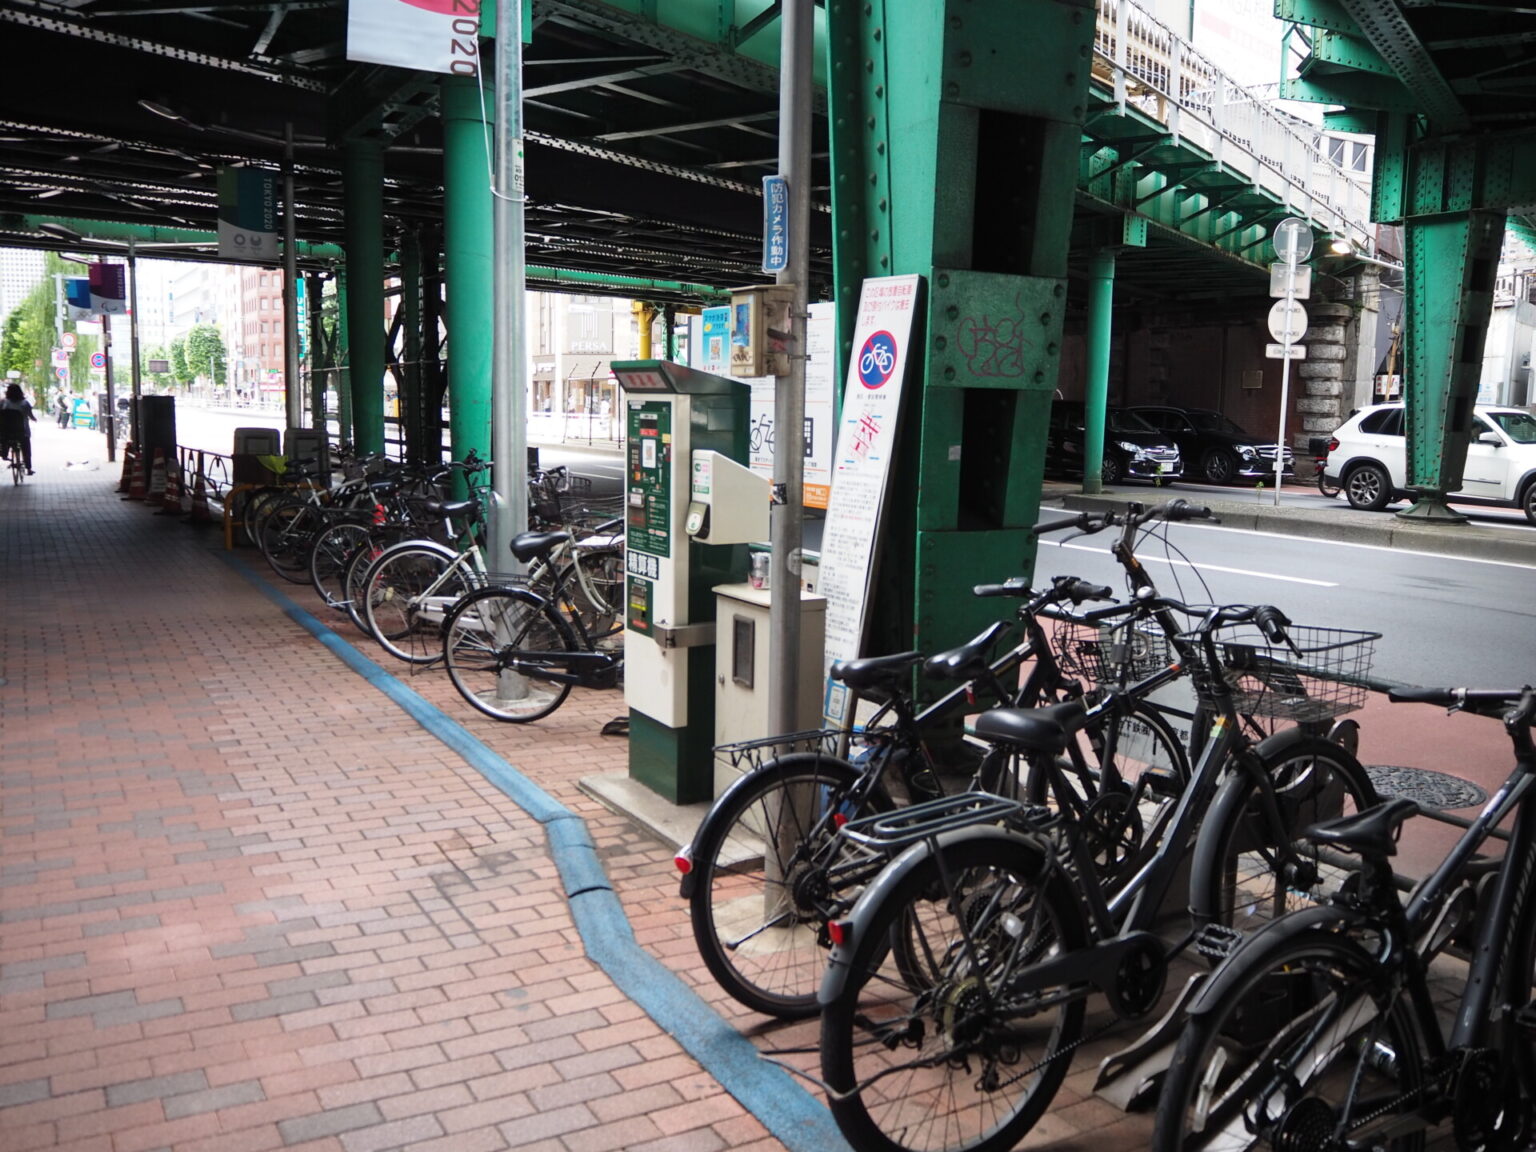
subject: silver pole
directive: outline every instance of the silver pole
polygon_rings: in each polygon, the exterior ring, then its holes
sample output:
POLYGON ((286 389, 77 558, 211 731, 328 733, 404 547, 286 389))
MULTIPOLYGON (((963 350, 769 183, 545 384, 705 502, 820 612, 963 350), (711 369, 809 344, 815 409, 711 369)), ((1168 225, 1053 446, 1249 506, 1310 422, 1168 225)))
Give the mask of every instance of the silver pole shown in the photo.
POLYGON ((132 406, 130 412, 130 436, 134 445, 142 452, 140 404, 142 392, 140 340, 138 319, 139 313, 137 299, 137 272, 135 238, 128 237, 127 259, 129 302, 132 406))
POLYGON ((289 121, 284 130, 283 175, 284 200, 283 295, 284 386, 286 422, 289 429, 302 428, 304 408, 300 376, 297 307, 297 261, 295 183, 293 153, 293 126, 289 121))
POLYGON ((771 522, 770 647, 769 719, 772 733, 787 733, 799 729, 797 702, 800 694, 801 570, 804 513, 803 502, 805 384, 807 355, 808 273, 808 236, 810 193, 810 117, 813 50, 813 0, 784 0, 781 9, 781 86, 779 112, 779 168, 789 187, 789 237, 787 267, 776 275, 777 284, 793 286, 790 314, 790 374, 775 381, 775 477, 783 486, 783 503, 774 505, 771 522))
POLYGON ((522 8, 520 0, 497 0, 494 72, 496 161, 493 188, 493 287, 494 315, 491 414, 496 506, 488 510, 487 543, 491 568, 515 563, 508 550, 512 537, 527 529, 526 428, 526 380, 524 192, 522 140, 522 8))
POLYGON ((111 463, 116 461, 115 444, 116 414, 115 409, 115 395, 111 349, 111 335, 110 314, 102 312, 102 347, 104 356, 106 408, 105 430, 107 438, 106 451, 107 461, 111 463))

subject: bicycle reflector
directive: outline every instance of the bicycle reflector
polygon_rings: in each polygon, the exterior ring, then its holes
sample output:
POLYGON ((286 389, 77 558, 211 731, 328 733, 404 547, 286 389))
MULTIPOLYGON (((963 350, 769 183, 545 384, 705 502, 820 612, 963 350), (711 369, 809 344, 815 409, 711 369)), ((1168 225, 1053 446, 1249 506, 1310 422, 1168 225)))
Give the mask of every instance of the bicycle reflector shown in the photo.
POLYGON ((680 850, 674 857, 674 864, 680 874, 687 875, 692 871, 693 864, 692 859, 692 851, 691 846, 680 850))
POLYGON ((853 936, 853 921, 845 919, 845 920, 830 921, 827 926, 829 936, 834 945, 844 947, 851 945, 853 936))

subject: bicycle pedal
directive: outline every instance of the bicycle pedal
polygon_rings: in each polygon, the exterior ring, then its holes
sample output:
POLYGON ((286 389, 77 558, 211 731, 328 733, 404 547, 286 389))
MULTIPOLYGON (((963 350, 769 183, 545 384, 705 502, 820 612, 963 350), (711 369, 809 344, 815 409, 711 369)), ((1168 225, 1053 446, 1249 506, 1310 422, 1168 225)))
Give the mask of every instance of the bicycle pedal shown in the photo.
POLYGON ((1237 930, 1224 925, 1213 923, 1204 926, 1196 934, 1193 941, 1196 952, 1213 962, 1219 962, 1231 955, 1244 940, 1244 934, 1237 930))

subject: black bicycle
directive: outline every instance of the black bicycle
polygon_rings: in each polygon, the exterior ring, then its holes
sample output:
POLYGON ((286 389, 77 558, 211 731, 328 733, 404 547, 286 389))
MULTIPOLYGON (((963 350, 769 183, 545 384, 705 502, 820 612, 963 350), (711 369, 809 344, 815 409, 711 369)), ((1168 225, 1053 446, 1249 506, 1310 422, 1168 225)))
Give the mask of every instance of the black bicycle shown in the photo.
POLYGON ((1255 935, 1227 958, 1189 1009, 1189 1021, 1164 1087, 1153 1147, 1160 1150, 1265 1148, 1295 1152, 1341 1152, 1352 1149, 1421 1150, 1434 1129, 1447 1129, 1460 1149, 1529 1149, 1536 1136, 1536 827, 1536 690, 1412 689, 1389 694, 1393 701, 1430 703, 1501 719, 1515 752, 1513 771, 1437 867, 1404 898, 1390 864, 1402 824, 1419 809, 1405 797, 1312 828, 1310 837, 1324 850, 1349 854, 1362 863, 1357 881, 1324 905, 1295 912, 1255 935), (1464 949, 1468 964, 1452 979, 1441 954, 1464 949), (1481 853, 1512 816, 1501 854, 1481 853))

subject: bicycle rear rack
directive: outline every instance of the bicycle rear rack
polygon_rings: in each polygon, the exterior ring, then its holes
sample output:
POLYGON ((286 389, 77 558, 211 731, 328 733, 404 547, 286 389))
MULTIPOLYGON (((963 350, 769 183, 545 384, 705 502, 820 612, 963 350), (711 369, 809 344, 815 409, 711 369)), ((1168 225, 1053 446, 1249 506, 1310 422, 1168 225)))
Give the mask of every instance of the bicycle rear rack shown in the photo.
POLYGON ((1006 823, 1037 828, 1051 818, 1048 809, 982 792, 965 792, 928 801, 889 813, 879 813, 849 821, 840 831, 844 837, 864 847, 887 853, 893 853, 921 840, 953 830, 983 823, 1006 823))

